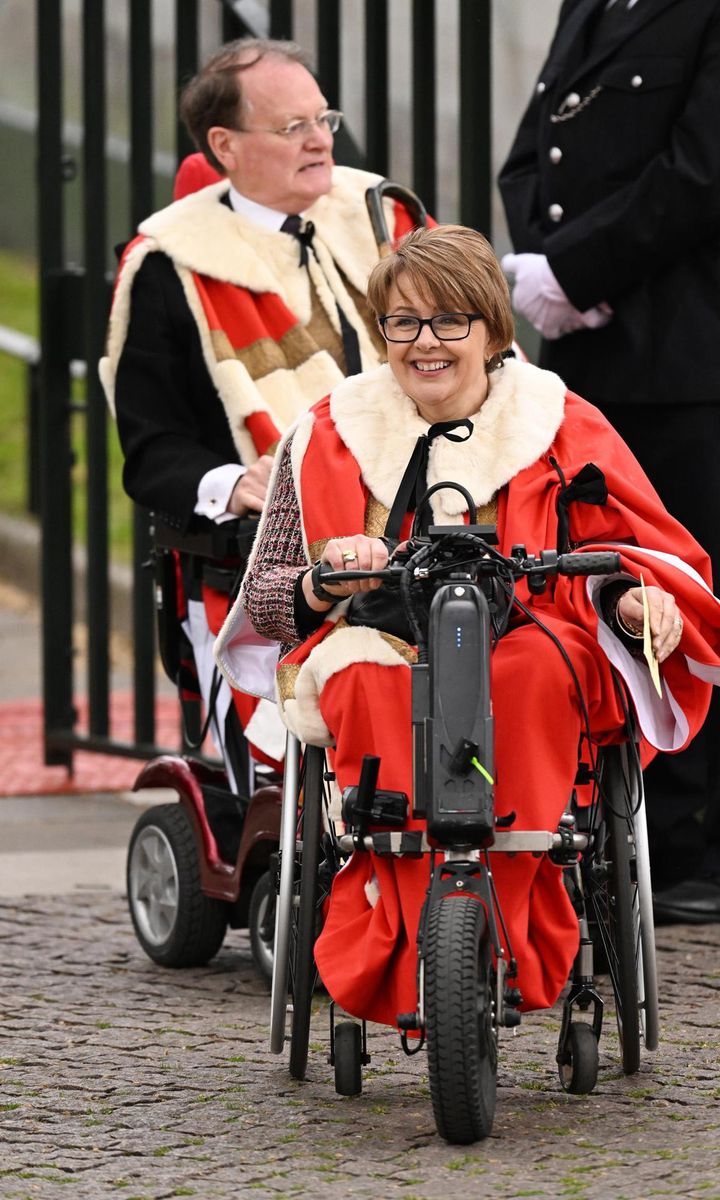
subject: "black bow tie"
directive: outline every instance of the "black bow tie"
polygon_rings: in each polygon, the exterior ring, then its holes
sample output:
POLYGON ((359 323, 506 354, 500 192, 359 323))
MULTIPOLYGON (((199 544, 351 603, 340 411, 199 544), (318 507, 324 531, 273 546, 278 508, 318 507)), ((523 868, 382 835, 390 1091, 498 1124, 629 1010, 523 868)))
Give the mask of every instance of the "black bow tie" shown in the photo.
POLYGON ((292 214, 287 216, 281 227, 280 231, 291 235, 297 240, 300 246, 300 266, 305 267, 308 262, 308 252, 313 240, 315 229, 312 221, 307 221, 303 227, 302 217, 296 214, 292 214))

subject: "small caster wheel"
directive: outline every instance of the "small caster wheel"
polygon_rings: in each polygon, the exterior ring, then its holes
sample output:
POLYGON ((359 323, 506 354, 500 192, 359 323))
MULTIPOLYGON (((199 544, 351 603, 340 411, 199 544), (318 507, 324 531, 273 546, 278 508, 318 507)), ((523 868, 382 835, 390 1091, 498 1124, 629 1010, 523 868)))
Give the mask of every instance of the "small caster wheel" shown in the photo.
POLYGON ((268 985, 272 983, 274 952, 276 897, 274 882, 270 871, 266 871, 258 879, 251 894, 248 917, 248 924, 253 961, 261 977, 268 985))
POLYGON ((589 1024, 578 1022, 570 1024, 565 1041, 558 1054, 558 1066, 560 1082, 564 1090, 572 1094, 585 1095, 591 1093, 597 1083, 599 1057, 598 1052, 598 1043, 592 1028, 589 1024))
POLYGON ((334 1056, 335 1090, 339 1095, 350 1096, 359 1095, 362 1090, 362 1049, 361 1026, 355 1022, 344 1021, 335 1025, 334 1036, 334 1056))

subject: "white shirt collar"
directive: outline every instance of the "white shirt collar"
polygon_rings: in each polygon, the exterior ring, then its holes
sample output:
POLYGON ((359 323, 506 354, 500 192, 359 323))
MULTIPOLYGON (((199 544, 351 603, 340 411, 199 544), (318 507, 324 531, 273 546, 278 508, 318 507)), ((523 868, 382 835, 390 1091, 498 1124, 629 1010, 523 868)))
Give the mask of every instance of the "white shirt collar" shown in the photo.
POLYGON ((258 203, 241 194, 231 185, 228 193, 231 205, 234 211, 256 224, 274 232, 278 232, 288 215, 258 203))

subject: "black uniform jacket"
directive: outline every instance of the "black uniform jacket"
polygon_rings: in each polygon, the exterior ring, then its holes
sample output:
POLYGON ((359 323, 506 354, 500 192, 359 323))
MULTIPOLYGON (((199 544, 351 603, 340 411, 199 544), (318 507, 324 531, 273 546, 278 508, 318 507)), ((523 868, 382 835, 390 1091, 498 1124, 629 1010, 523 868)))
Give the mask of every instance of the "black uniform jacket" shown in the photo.
POLYGON ((603 331, 584 331, 542 343, 541 365, 556 371, 575 389, 598 404, 720 402, 720 0, 639 0, 608 37, 592 39, 592 22, 605 8, 606 0, 564 0, 550 52, 499 180, 515 252, 542 252, 573 304, 582 311, 605 300, 614 308, 614 319, 603 331))
POLYGON ((139 504, 155 510, 167 523, 185 529, 191 521, 200 481, 206 472, 225 463, 239 462, 226 414, 205 364, 198 329, 189 309, 179 278, 169 258, 157 251, 146 256, 133 282, 131 315, 126 342, 118 365, 117 392, 117 424, 125 456, 123 479, 125 489, 139 504))

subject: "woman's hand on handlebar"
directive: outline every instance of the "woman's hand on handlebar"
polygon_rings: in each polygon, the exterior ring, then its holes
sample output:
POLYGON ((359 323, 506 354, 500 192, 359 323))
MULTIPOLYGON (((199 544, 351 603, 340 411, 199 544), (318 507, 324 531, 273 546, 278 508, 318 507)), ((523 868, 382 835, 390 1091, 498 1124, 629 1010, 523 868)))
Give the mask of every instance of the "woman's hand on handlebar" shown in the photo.
MULTIPOLYGON (((385 569, 388 562, 388 549, 380 538, 370 538, 362 534, 329 540, 321 556, 320 561, 327 564, 333 571, 372 571, 385 569)), ((373 591, 382 586, 382 580, 373 579, 350 580, 346 583, 323 585, 329 593, 337 597, 338 601, 356 593, 373 591)), ((318 611, 330 607, 313 594, 311 576, 309 572, 303 578, 303 591, 309 606, 318 611)))
MULTIPOLYGON (((669 593, 655 586, 645 588, 648 602, 650 627, 654 655, 659 664, 665 661, 677 647, 682 636, 683 622, 674 597, 669 593)), ((635 635, 642 635, 644 618, 641 587, 633 587, 624 592, 618 603, 617 614, 622 625, 635 635)))

